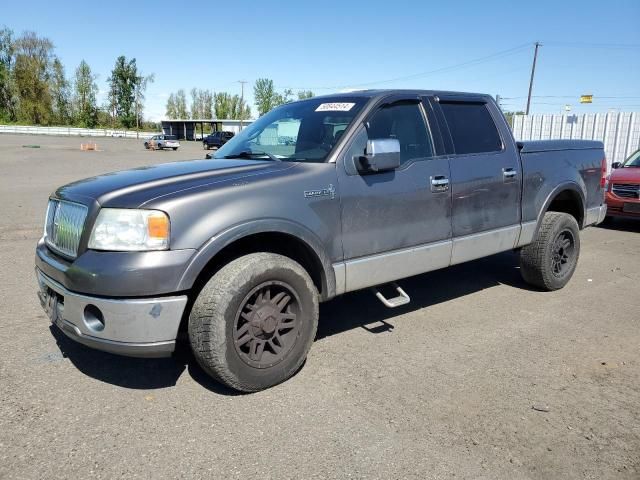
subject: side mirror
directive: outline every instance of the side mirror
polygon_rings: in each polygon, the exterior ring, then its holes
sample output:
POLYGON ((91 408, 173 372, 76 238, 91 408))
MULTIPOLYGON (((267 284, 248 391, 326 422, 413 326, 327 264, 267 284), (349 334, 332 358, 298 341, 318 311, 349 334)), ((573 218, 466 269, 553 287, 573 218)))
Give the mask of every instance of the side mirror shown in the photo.
POLYGON ((622 167, 622 162, 613 162, 611 166, 613 170, 614 169, 617 169, 622 167))
POLYGON ((368 140, 364 156, 359 156, 356 163, 359 173, 370 173, 393 170, 400 166, 400 145, 398 139, 378 139, 368 140))

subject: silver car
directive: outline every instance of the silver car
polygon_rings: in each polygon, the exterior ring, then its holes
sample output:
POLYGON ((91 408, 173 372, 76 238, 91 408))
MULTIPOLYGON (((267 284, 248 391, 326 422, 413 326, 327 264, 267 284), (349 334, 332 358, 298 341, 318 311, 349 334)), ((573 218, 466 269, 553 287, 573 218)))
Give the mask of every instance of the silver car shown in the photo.
POLYGON ((175 135, 155 135, 145 141, 144 145, 146 149, 157 150, 161 150, 166 148, 170 148, 175 151, 181 146, 175 135))

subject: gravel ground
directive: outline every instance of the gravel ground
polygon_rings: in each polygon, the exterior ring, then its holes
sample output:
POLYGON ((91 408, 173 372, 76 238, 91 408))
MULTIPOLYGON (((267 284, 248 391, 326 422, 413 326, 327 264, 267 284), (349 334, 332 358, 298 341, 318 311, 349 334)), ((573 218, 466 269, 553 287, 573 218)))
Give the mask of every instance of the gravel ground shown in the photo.
POLYGON ((322 305, 319 333, 304 368, 290 381, 264 392, 239 396, 208 379, 188 353, 162 360, 128 359, 86 349, 51 329, 37 301, 33 264, 34 246, 41 233, 47 196, 58 185, 94 174, 165 161, 204 157, 200 144, 187 142, 178 152, 147 152, 137 140, 97 139, 101 152, 79 152, 80 139, 0 135, 0 478, 335 478, 478 478, 494 479, 547 478, 640 479, 640 222, 618 221, 606 228, 590 228, 583 232, 581 258, 574 278, 565 289, 548 294, 530 290, 519 277, 516 255, 506 253, 400 282, 414 300, 409 306, 387 310, 369 292, 358 292, 322 305), (24 144, 40 144, 40 149, 24 148, 24 144))

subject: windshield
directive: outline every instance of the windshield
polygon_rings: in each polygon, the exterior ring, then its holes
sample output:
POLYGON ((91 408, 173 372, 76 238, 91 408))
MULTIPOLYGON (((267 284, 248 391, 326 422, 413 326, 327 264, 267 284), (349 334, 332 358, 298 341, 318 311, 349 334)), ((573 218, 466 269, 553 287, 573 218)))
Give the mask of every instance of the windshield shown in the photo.
POLYGON ((631 155, 626 161, 623 166, 626 168, 627 167, 640 167, 640 150, 638 150, 638 151, 631 155))
POLYGON ((325 97, 296 102, 276 108, 242 130, 217 151, 213 158, 270 158, 285 161, 314 162, 324 162, 338 140, 366 102, 368 98, 358 97, 337 97, 333 99, 325 97))

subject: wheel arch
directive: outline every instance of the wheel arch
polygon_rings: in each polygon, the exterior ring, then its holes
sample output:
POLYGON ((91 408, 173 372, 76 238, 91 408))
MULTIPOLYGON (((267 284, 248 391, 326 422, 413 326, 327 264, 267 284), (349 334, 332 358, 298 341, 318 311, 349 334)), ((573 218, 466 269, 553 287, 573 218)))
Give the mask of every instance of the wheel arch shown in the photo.
POLYGON ((583 228, 586 215, 586 203, 584 194, 577 184, 572 182, 556 187, 546 200, 542 215, 548 211, 567 213, 573 216, 576 220, 581 229, 583 228))
POLYGON ((233 227, 212 238, 200 248, 187 267, 180 280, 178 290, 188 290, 200 288, 212 274, 228 262, 245 254, 259 252, 268 252, 282 254, 300 263, 310 275, 320 294, 320 300, 327 300, 335 296, 335 276, 331 262, 320 241, 313 233, 304 227, 287 221, 265 219, 258 222, 251 222, 233 227))
POLYGON ((581 230, 584 226, 584 222, 586 217, 586 204, 584 192, 576 182, 567 182, 559 185, 550 192, 545 201, 541 209, 536 222, 535 238, 540 228, 545 212, 552 211, 566 213, 572 215, 576 220, 581 230))

